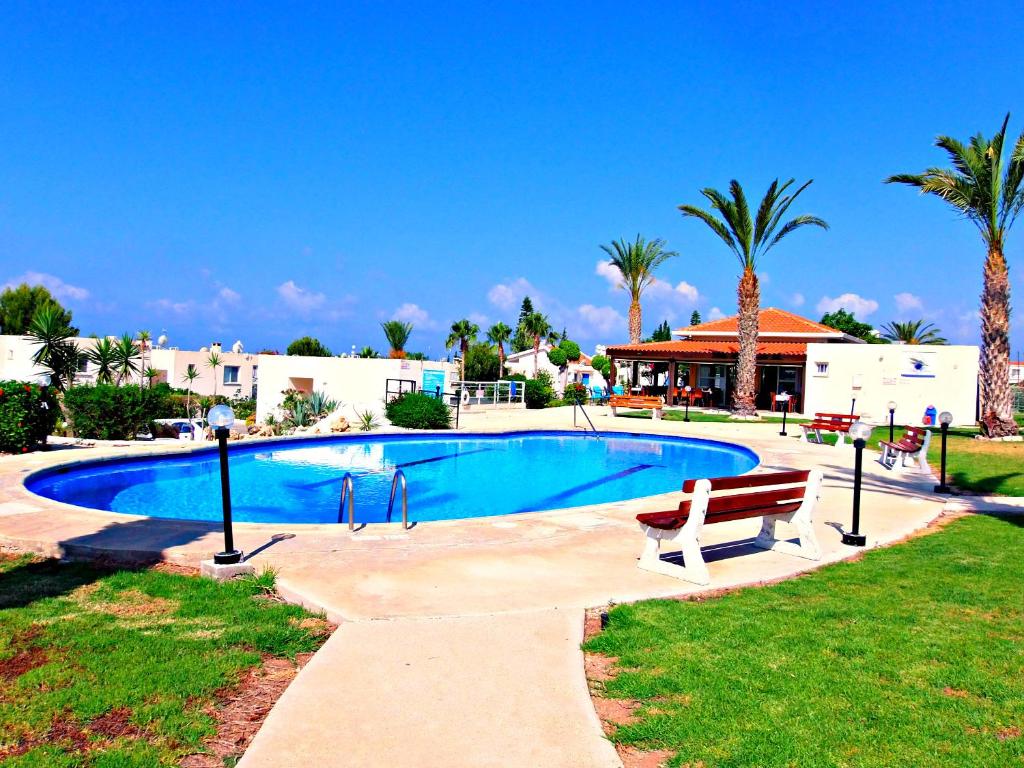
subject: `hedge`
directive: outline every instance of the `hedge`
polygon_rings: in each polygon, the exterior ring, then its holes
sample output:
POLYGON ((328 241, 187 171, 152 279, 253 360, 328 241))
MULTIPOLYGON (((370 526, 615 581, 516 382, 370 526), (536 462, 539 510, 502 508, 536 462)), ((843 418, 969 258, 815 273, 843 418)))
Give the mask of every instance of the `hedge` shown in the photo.
POLYGON ((400 395, 385 405, 385 412, 388 419, 394 426, 415 429, 450 429, 450 410, 443 401, 432 396, 417 392, 411 392, 400 395))
POLYGON ((122 386, 100 384, 93 386, 73 386, 64 393, 64 404, 71 427, 75 435, 82 438, 116 440, 134 439, 137 433, 147 430, 151 421, 160 418, 172 418, 180 415, 180 409, 176 408, 172 395, 163 389, 150 389, 132 385, 122 386))
POLYGON ((51 388, 18 381, 0 381, 0 452, 24 453, 41 446, 52 431, 61 413, 55 391, 51 388))

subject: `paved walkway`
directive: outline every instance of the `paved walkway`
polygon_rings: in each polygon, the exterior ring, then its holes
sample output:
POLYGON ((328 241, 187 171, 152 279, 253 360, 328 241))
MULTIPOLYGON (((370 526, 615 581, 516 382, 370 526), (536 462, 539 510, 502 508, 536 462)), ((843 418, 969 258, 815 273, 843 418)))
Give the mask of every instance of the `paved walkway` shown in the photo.
MULTIPOLYGON (((342 626, 286 691, 241 762, 240 768, 317 764, 325 766, 616 766, 618 757, 603 736, 588 698, 579 650, 584 608, 606 603, 700 591, 696 585, 636 569, 642 539, 633 518, 637 512, 675 507, 679 493, 644 500, 511 517, 435 522, 404 531, 396 526, 373 526, 353 534, 336 526, 238 525, 235 539, 256 563, 277 567, 280 587, 288 597, 324 610, 342 626)), ((852 450, 809 445, 777 436, 778 425, 658 422, 611 418, 600 409, 590 409, 598 428, 692 435, 740 442, 756 450, 764 468, 820 467, 827 476, 814 523, 825 555, 821 564, 750 547, 760 522, 738 521, 708 527, 704 543, 714 588, 785 578, 855 553, 839 541, 850 515, 852 450)), ((86 511, 38 499, 20 486, 26 470, 55 461, 54 453, 14 458, 0 463, 0 540, 49 552, 128 554, 194 563, 220 547, 218 527, 86 511)), ((895 541, 939 516, 943 502, 931 493, 932 478, 912 473, 899 477, 866 460, 862 526, 872 547, 895 541)), ((571 408, 547 411, 464 414, 463 430, 572 427, 571 408)), ((112 450, 93 448, 88 457, 112 450)))

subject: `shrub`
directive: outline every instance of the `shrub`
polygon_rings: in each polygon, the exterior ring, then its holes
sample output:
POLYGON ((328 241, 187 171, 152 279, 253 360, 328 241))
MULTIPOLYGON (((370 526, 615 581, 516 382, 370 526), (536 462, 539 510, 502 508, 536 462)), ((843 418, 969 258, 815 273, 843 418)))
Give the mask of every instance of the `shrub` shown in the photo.
POLYGON ((594 369, 602 374, 605 379, 607 379, 610 373, 611 362, 609 358, 603 355, 595 355, 592 359, 591 364, 594 369))
POLYGON ((547 354, 548 359, 551 364, 559 368, 563 368, 567 363, 568 359, 565 351, 559 347, 551 349, 547 354))
POLYGON ((450 414, 448 406, 440 399, 418 392, 409 392, 401 395, 389 402, 385 408, 386 415, 393 425, 400 427, 415 429, 450 429, 450 414))
POLYGON ((286 350, 286 354, 290 356, 299 356, 330 357, 331 353, 329 349, 317 339, 309 336, 305 336, 291 342, 286 350))
POLYGON ((576 382, 569 382, 566 386, 563 397, 566 404, 574 404, 578 400, 582 403, 586 403, 589 396, 588 389, 583 384, 576 382))
POLYGON ((525 404, 528 409, 536 409, 545 408, 549 403, 555 399, 555 394, 551 376, 545 371, 539 371, 536 379, 527 380, 525 386, 525 404))
POLYGON ((34 449, 45 442, 46 438, 52 431, 60 415, 56 394, 52 388, 42 388, 34 384, 15 381, 0 381, 0 452, 23 453, 34 449))
POLYGON ((95 439, 133 439, 137 433, 147 428, 153 419, 174 417, 176 409, 173 396, 162 390, 153 390, 132 385, 119 387, 114 385, 100 384, 93 386, 74 386, 64 394, 64 402, 74 434, 79 437, 95 439))
POLYGON ((567 360, 571 362, 578 361, 581 357, 582 354, 579 346, 576 342, 569 340, 564 340, 559 344, 559 348, 565 355, 567 360))
POLYGON ((464 378, 468 381, 497 381, 499 368, 499 360, 495 348, 487 344, 479 343, 470 345, 464 364, 464 378))

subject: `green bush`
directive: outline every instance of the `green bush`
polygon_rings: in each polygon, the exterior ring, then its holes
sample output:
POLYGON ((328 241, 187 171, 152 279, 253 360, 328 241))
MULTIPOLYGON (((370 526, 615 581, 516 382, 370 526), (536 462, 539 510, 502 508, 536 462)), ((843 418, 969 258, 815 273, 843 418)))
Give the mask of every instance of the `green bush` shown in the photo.
POLYGON ((449 429, 451 425, 449 407, 441 400, 419 392, 409 392, 401 395, 389 402, 385 408, 386 416, 392 424, 399 427, 415 429, 449 429))
POLYGON ((560 348, 552 348, 547 354, 548 359, 551 364, 559 368, 564 367, 567 363, 568 359, 565 351, 560 348))
POLYGON ((536 379, 527 380, 525 384, 525 404, 527 409, 538 409, 545 408, 549 403, 555 399, 555 394, 551 376, 545 371, 539 371, 536 379))
POLYGON ((563 340, 559 345, 559 349, 566 355, 566 359, 571 362, 578 361, 581 357, 581 350, 579 346, 576 342, 569 340, 563 340))
POLYGON ((586 403, 588 399, 589 395, 588 389, 583 384, 575 382, 569 382, 566 386, 563 396, 563 400, 568 404, 574 404, 578 400, 582 403, 586 403))
POLYGON ((15 381, 0 381, 0 452, 23 453, 34 449, 44 442, 54 428, 60 412, 55 392, 50 387, 42 388, 37 385, 15 381))
POLYGON ((146 430, 152 420, 160 418, 172 418, 178 415, 174 396, 162 390, 144 388, 132 385, 120 386, 100 384, 93 386, 74 386, 64 394, 64 403, 74 434, 82 438, 116 440, 133 439, 137 433, 146 430))
POLYGON ((595 355, 592 359, 591 364, 594 369, 602 374, 605 379, 607 379, 610 373, 611 362, 609 358, 603 355, 595 355))

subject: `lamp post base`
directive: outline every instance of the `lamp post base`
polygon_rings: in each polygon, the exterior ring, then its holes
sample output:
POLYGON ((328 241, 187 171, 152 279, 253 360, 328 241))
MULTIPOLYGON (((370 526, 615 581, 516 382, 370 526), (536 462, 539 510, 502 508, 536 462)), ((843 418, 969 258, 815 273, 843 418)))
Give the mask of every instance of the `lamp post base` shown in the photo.
POLYGON ((954 490, 948 485, 941 484, 934 486, 934 492, 939 494, 952 495, 954 490))
POLYGON ((213 562, 218 565, 230 565, 240 563, 242 556, 242 552, 238 550, 232 550, 214 554, 213 562))
POLYGON ((866 546, 866 535, 846 532, 842 536, 842 544, 861 547, 866 546))
POLYGON ((783 430, 784 431, 780 431, 779 435, 782 436, 788 436, 788 435, 787 431, 783 430))

